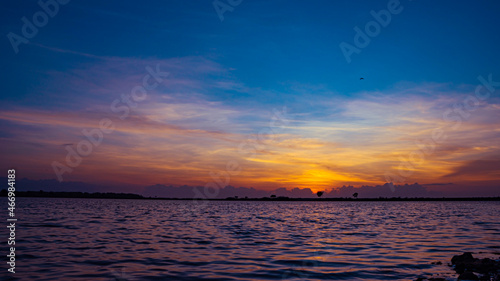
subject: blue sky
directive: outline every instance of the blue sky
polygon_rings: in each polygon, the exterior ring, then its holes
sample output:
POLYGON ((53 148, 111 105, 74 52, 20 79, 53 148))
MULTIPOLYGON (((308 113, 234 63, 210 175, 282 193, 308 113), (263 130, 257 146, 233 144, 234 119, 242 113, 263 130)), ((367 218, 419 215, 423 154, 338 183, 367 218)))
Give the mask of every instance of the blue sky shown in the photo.
MULTIPOLYGON (((201 175, 235 157, 248 166, 248 175, 234 180, 242 185, 271 186, 297 185, 301 177, 319 177, 307 183, 325 186, 347 183, 382 183, 381 174, 397 164, 387 160, 367 161, 374 155, 360 158, 352 163, 342 163, 318 158, 294 172, 303 175, 292 181, 270 177, 264 170, 283 168, 297 160, 289 155, 307 155, 295 151, 291 143, 324 147, 310 155, 321 155, 335 147, 350 148, 337 156, 345 157, 365 148, 381 152, 388 146, 401 148, 400 153, 411 152, 410 143, 429 134, 430 128, 423 125, 435 124, 445 110, 474 92, 479 76, 493 75, 494 82, 500 80, 500 31, 500 3, 496 1, 400 1, 401 13, 391 15, 391 21, 348 63, 339 46, 343 41, 354 45, 355 27, 363 29, 373 18, 370 12, 386 9, 391 1, 256 1, 244 0, 220 20, 212 1, 98 1, 71 1, 60 8, 28 43, 19 45, 19 52, 15 53, 8 37, 9 32, 22 35, 22 17, 32 18, 41 9, 36 1, 3 1, 0 13, 1 32, 4 36, 0 43, 2 75, 0 81, 4 88, 0 95, 3 105, 1 122, 3 149, 13 151, 3 165, 21 153, 31 153, 41 161, 25 174, 32 178, 54 178, 49 159, 64 158, 65 150, 55 144, 76 143, 81 136, 81 127, 110 114, 109 106, 121 93, 129 91, 146 72, 144 67, 158 65, 170 73, 169 80, 150 93, 147 100, 134 111, 135 120, 127 119, 122 127, 130 128, 145 120, 190 131, 201 130, 210 136, 201 143, 191 139, 182 141, 193 145, 175 148, 185 156, 164 149, 165 157, 180 157, 190 172, 202 170, 194 182, 187 177, 173 178, 157 176, 179 163, 155 163, 151 183, 201 184, 207 180, 201 175), (250 159, 224 154, 246 138, 246 134, 258 132, 272 117, 273 109, 288 108, 291 127, 282 132, 279 149, 270 144, 266 155, 276 155, 274 159, 250 159), (214 157, 198 151, 204 149, 221 153, 217 161, 199 160, 214 157), (50 114, 73 121, 74 125, 57 123, 50 114), (212 139, 213 131, 228 135, 218 139, 212 139), (261 166, 257 163, 273 163, 279 166, 261 166), (35 134, 45 135, 49 140, 40 140, 35 134), (338 128, 334 134, 324 128, 338 128), (372 167, 382 165, 381 171, 372 167), (402 143, 388 141, 395 138, 402 143), (291 151, 281 151, 287 146, 291 151)), ((499 154, 495 134, 486 137, 487 154, 461 154, 452 159, 434 154, 427 166, 441 165, 443 173, 428 182, 441 182, 441 178, 463 170, 474 161, 496 161, 499 154)), ((497 118, 498 92, 494 92, 469 121, 456 135, 492 124, 497 118)), ((124 141, 124 136, 149 145, 157 141, 180 145, 178 138, 163 139, 154 132, 147 139, 124 129, 122 138, 116 133, 104 143, 117 149, 117 155, 134 146, 124 141)), ((444 146, 472 148, 477 139, 456 137, 444 146)), ((89 159, 89 167, 75 169, 68 177, 75 180, 85 179, 92 170, 89 159)), ((495 171, 484 180, 490 184, 499 179, 495 171)), ((110 177, 102 176, 103 181, 118 177, 119 171, 109 171, 110 177)), ((430 172, 415 168, 415 175, 429 176, 430 172)), ((21 166, 24 158, 19 156, 14 165, 21 166)), ((91 154, 96 160, 108 154, 91 154)))
MULTIPOLYGON (((210 58, 226 67, 235 69, 232 73, 241 82, 251 87, 280 90, 287 90, 295 83, 322 85, 344 95, 364 90, 384 89, 401 81, 464 84, 475 84, 477 75, 496 72, 500 63, 497 48, 500 42, 498 13, 500 4, 496 1, 480 1, 473 3, 466 1, 402 1, 403 12, 393 16, 389 25, 358 55, 353 55, 353 63, 347 64, 338 45, 344 41, 352 44, 355 26, 364 27, 372 18, 369 11, 385 9, 389 1, 244 1, 231 12, 226 12, 221 23, 211 1, 147 1, 139 5, 132 1, 111 2, 91 1, 71 1, 60 9, 59 13, 43 27, 29 45, 21 45, 19 54, 15 55, 6 37, 1 43, 4 72, 2 79, 15 82, 12 90, 28 93, 27 85, 39 83, 45 71, 55 70, 63 71, 85 61, 81 56, 63 55, 51 52, 34 44, 100 56, 169 58, 173 57, 200 56, 210 58), (27 67, 41 72, 18 79, 27 67), (362 86, 357 80, 360 76, 368 78, 362 86)), ((22 16, 30 17, 40 9, 35 0, 20 4, 15 1, 4 1, 2 12, 2 33, 20 33, 22 16)), ((11 95, 4 92, 3 99, 12 100, 11 95)))

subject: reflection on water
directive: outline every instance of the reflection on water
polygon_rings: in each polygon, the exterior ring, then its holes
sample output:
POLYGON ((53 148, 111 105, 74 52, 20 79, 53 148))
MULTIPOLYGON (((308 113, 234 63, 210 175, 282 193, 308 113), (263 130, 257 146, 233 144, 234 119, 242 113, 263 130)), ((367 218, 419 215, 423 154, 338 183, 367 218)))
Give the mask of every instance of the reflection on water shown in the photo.
MULTIPOLYGON (((500 250, 500 203, 496 202, 236 202, 212 201, 200 207, 191 201, 171 201, 80 199, 19 198, 18 215, 16 276, 23 280, 281 280, 285 279, 306 280, 413 280, 422 275, 439 274, 454 276, 446 264, 454 254, 470 251, 491 257, 500 250), (440 260, 442 265, 431 264, 440 260)), ((1 204, 7 205, 3 197, 1 204)))

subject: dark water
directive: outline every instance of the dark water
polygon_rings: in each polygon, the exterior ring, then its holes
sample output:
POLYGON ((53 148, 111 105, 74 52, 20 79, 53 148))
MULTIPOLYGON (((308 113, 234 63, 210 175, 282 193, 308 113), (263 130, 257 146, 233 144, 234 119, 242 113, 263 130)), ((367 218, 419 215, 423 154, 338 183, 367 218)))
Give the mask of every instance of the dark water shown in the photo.
MULTIPOLYGON (((477 256, 500 257, 500 204, 496 202, 224 202, 212 201, 200 206, 190 201, 18 198, 17 215, 18 219, 16 276, 23 280, 281 280, 285 279, 306 280, 415 280, 418 276, 437 274, 448 278, 455 276, 447 265, 453 255, 472 250, 477 256), (444 265, 431 264, 440 260, 444 265)), ((7 275, 7 267, 4 262, 2 277, 7 275)), ((6 241, 6 231, 2 231, 1 241, 6 241)), ((0 204, 7 205, 3 197, 0 204)))

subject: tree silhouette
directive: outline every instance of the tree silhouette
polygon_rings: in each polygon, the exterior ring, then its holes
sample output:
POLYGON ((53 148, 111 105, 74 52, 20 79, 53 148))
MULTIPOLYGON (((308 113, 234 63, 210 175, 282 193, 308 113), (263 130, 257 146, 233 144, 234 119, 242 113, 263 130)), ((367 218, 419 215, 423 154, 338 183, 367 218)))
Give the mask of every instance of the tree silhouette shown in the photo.
POLYGON ((358 197, 358 193, 356 191, 353 195, 354 198, 357 198, 358 197))
POLYGON ((318 197, 321 197, 324 193, 324 191, 319 191, 316 193, 318 197))

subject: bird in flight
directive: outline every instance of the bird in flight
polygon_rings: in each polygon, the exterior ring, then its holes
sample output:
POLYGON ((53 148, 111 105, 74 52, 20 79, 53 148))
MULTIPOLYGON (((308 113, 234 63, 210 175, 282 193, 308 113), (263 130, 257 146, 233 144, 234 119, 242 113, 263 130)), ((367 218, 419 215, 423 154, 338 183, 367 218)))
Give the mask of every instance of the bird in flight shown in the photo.
POLYGON ((364 80, 363 76, 362 78, 361 76, 360 80, 364 80))

